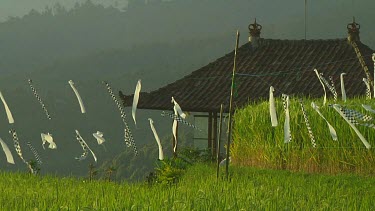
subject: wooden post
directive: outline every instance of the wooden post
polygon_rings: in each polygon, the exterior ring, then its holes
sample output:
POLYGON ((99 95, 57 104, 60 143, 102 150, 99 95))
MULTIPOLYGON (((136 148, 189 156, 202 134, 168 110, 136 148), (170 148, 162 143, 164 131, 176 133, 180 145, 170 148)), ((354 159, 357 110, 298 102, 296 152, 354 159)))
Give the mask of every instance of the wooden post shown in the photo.
POLYGON ((373 95, 375 99, 375 53, 373 53, 372 58, 372 59, 374 63, 374 70, 373 68, 374 76, 374 80, 373 78, 374 84, 373 83, 374 87, 373 85, 374 91, 374 95, 373 95))
POLYGON ((212 145, 212 112, 209 112, 208 119, 208 149, 212 150, 213 146, 212 145))
POLYGON ((217 180, 219 176, 219 166, 220 162, 219 158, 220 152, 220 143, 222 127, 222 120, 223 108, 223 104, 221 104, 220 113, 220 121, 218 131, 219 129, 218 133, 217 142, 216 147, 217 145, 216 151, 217 167, 217 180))
POLYGON ((305 3, 304 7, 305 6, 304 10, 305 9, 304 13, 305 11, 304 18, 304 24, 305 38, 305 42, 307 39, 307 0, 305 0, 304 4, 305 3))
POLYGON ((226 158, 226 178, 228 181, 229 177, 229 159, 231 135, 232 127, 232 105, 234 88, 234 84, 236 67, 236 62, 237 52, 239 41, 239 37, 240 35, 238 29, 237 31, 236 38, 236 42, 234 54, 234 59, 232 75, 232 79, 230 95, 229 112, 228 133, 227 141, 226 158))
POLYGON ((213 131, 212 146, 213 146, 212 149, 211 153, 212 157, 213 161, 214 160, 217 147, 216 141, 217 139, 217 131, 218 133, 217 128, 218 128, 217 125, 217 112, 214 112, 213 115, 213 131))
POLYGON ((179 123, 177 120, 176 134, 175 147, 174 154, 174 158, 177 158, 177 154, 179 153, 177 153, 178 147, 178 133, 179 123))

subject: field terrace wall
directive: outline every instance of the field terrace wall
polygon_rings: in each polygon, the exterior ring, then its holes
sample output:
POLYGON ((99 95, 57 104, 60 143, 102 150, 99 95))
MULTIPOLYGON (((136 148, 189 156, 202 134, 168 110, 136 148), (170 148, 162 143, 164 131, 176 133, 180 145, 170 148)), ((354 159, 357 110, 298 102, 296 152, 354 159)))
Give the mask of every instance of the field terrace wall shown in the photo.
MULTIPOLYGON (((250 34, 249 42, 238 48, 237 55, 237 63, 234 104, 236 109, 245 106, 251 101, 259 101, 268 99, 270 86, 275 87, 275 97, 279 97, 282 93, 294 96, 305 96, 313 98, 323 97, 323 89, 314 71, 315 68, 327 78, 331 75, 337 90, 340 86, 340 74, 345 72, 345 85, 347 96, 351 97, 366 94, 366 87, 362 80, 366 77, 364 64, 372 74, 374 70, 374 64, 371 57, 374 51, 360 41, 359 36, 359 25, 354 22, 347 25, 348 37, 340 39, 318 40, 289 40, 267 39, 260 38, 261 26, 255 22, 249 25, 250 34), (360 50, 361 58, 356 54, 355 45, 360 50)), ((217 131, 217 123, 217 115, 220 110, 220 105, 224 104, 224 111, 228 113, 234 54, 234 50, 226 55, 207 65, 176 81, 149 93, 141 92, 138 107, 140 109, 165 110, 172 110, 173 106, 171 102, 172 95, 180 105, 184 111, 195 112, 208 112, 208 147, 214 149, 217 131)), ((133 95, 125 95, 120 91, 120 97, 123 101, 124 106, 132 106, 133 95)))

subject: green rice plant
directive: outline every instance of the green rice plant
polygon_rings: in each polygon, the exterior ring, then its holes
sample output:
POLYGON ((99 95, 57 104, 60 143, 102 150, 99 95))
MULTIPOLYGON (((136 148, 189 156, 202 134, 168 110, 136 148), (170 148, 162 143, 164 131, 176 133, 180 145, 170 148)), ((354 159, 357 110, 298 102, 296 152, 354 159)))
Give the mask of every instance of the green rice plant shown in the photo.
POLYGON ((37 176, 24 173, 18 173, 0 172, 0 210, 133 210, 375 210, 375 204, 373 200, 375 196, 375 178, 352 175, 345 175, 333 176, 321 174, 294 173, 289 171, 279 170, 262 170, 255 168, 231 166, 230 171, 230 181, 225 180, 224 169, 220 172, 222 177, 216 180, 215 165, 198 164, 189 167, 176 185, 157 185, 149 186, 143 183, 117 183, 100 180, 95 180, 88 182, 82 179, 72 178, 60 178, 52 176, 37 176))
POLYGON ((169 185, 177 183, 180 179, 184 173, 186 169, 189 164, 183 160, 179 158, 176 158, 172 159, 166 159, 159 161, 158 165, 159 166, 155 168, 156 172, 156 183, 160 183, 164 185, 169 185))
MULTIPOLYGON (((282 169, 286 169, 294 171, 336 173, 350 172, 367 175, 373 175, 375 172, 375 156, 373 148, 367 150, 356 134, 346 122, 331 106, 320 106, 320 111, 336 130, 338 137, 338 141, 332 140, 326 123, 311 106, 311 102, 322 105, 322 99, 312 99, 304 98, 303 102, 317 145, 315 149, 312 145, 298 99, 291 97, 290 108, 290 124, 292 136, 292 143, 284 144, 284 130, 283 128, 285 117, 281 99, 276 99, 276 107, 279 125, 275 128, 271 127, 269 108, 269 102, 251 103, 245 108, 236 111, 234 119, 235 119, 233 134, 233 144, 231 150, 233 162, 239 165, 254 166, 265 168, 282 169)), ((364 114, 371 115, 361 107, 361 104, 371 104, 371 102, 362 98, 349 99, 346 103, 338 102, 350 109, 354 109, 364 114)), ((357 125, 357 127, 370 144, 375 144, 375 129, 373 128, 357 125)))

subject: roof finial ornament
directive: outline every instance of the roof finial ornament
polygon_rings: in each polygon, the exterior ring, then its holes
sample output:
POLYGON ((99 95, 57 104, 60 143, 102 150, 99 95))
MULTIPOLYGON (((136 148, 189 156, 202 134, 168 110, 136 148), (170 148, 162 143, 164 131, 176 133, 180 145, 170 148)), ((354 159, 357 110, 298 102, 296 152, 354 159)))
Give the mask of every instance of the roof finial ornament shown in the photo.
POLYGON ((248 28, 249 30, 249 42, 250 42, 252 47, 256 48, 257 47, 259 43, 260 35, 262 27, 261 25, 257 23, 256 18, 253 24, 249 24, 248 28))
POLYGON ((260 33, 262 28, 262 26, 256 22, 256 17, 254 23, 249 25, 248 27, 249 31, 251 37, 260 37, 260 33))
POLYGON ((353 15, 353 22, 348 24, 347 23, 348 35, 348 41, 358 41, 360 40, 359 35, 360 24, 359 24, 355 22, 355 18, 353 15))

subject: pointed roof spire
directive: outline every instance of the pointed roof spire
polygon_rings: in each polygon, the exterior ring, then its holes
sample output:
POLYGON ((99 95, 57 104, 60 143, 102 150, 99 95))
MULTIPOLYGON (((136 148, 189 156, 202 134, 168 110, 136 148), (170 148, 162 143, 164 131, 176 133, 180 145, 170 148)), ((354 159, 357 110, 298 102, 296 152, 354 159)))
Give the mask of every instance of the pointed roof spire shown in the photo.
POLYGON ((248 26, 250 37, 260 37, 260 34, 262 27, 261 25, 257 23, 256 18, 255 19, 255 20, 253 24, 251 24, 248 26))
POLYGON ((360 26, 361 25, 355 22, 355 18, 353 15, 353 22, 348 24, 347 23, 348 37, 348 41, 360 41, 359 32, 360 26))

